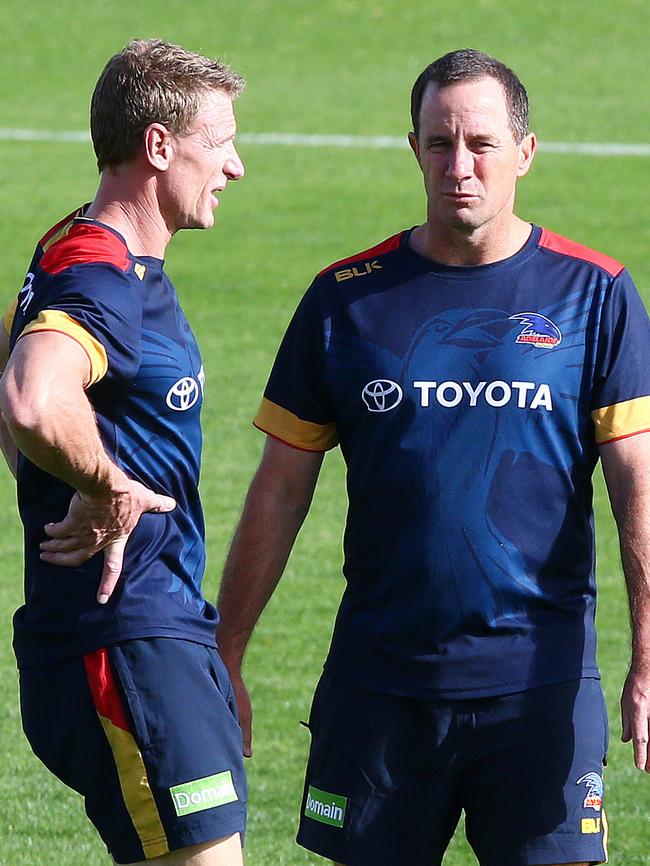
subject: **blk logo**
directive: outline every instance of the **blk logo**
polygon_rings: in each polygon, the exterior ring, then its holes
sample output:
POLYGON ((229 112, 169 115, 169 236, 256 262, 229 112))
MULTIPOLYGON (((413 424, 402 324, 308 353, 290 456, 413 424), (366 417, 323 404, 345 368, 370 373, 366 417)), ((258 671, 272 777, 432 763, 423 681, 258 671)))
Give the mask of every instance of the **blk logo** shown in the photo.
POLYGON ((399 384, 391 380, 378 379, 372 381, 365 385, 362 391, 362 398, 367 408, 371 412, 387 412, 394 408, 401 402, 403 395, 403 391, 399 384))
POLYGON ((334 272, 335 278, 337 282, 341 282, 350 279, 367 276, 374 271, 383 269, 381 264, 376 259, 374 260, 365 262, 356 267, 356 265, 350 268, 345 268, 334 272))

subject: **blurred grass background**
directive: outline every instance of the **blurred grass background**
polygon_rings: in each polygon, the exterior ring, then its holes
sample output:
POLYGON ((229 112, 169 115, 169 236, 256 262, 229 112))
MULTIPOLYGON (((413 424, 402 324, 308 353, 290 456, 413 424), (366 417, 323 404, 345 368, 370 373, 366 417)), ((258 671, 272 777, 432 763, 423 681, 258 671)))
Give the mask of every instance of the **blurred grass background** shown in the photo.
MULTIPOLYGON (((478 0, 466 7, 437 2, 260 0, 173 2, 72 2, 56 5, 5 0, 0 11, 0 96, 2 129, 85 130, 92 87, 106 60, 131 38, 158 36, 225 59, 248 77, 248 89, 237 105, 239 128, 246 133, 405 135, 409 128, 409 96, 412 83, 425 64, 450 49, 472 46, 496 55, 517 70, 530 92, 533 127, 542 141, 649 143, 647 40, 650 12, 645 2, 558 2, 527 6, 511 0, 478 0)), ((353 253, 423 219, 424 200, 419 173, 409 151, 246 145, 240 147, 248 175, 223 194, 214 231, 179 235, 168 250, 167 264, 203 350, 207 375, 203 492, 209 543, 206 595, 214 597, 225 552, 261 448, 263 437, 250 426, 276 347, 294 307, 313 275, 327 263, 353 253)), ((254 759, 248 763, 251 795, 247 866, 297 866, 324 862, 294 845, 307 739, 302 726, 325 653, 340 592, 341 535, 346 506, 341 459, 337 453, 328 455, 311 512, 284 577, 259 626, 247 660, 248 681, 256 710, 254 759)), ((0 765, 4 809, 0 829, 0 865, 10 866, 97 866, 109 862, 103 846, 87 823, 78 797, 52 778, 32 756, 19 728, 15 664, 11 650, 11 615, 22 599, 21 538, 11 478, 0 477, 0 552, 4 578, 0 584, 0 684, 5 695, 0 714, 4 758, 0 765)), ((541 154, 519 190, 519 215, 625 261, 650 302, 650 158, 630 157, 541 154)), ((0 137, 0 301, 7 303, 20 287, 36 240, 56 220, 93 195, 97 176, 90 146, 79 142, 14 142, 0 137)), ((634 769, 630 749, 619 744, 618 699, 628 657, 627 611, 614 528, 600 479, 597 484, 600 658, 612 725, 612 745, 607 776, 611 863, 618 866, 650 865, 650 783, 634 769)), ((459 831, 444 866, 469 866, 475 860, 459 831)))

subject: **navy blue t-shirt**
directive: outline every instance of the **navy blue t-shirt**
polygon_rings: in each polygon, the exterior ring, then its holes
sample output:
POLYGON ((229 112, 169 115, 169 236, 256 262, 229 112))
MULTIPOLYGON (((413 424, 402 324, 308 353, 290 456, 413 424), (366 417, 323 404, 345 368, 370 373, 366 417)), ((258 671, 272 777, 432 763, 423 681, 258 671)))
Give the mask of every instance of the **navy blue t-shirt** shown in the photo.
POLYGON ((296 311, 278 353, 255 424, 265 432, 295 447, 318 451, 340 445, 347 467, 348 511, 344 543, 346 588, 338 614, 327 666, 338 675, 365 687, 402 694, 464 697, 507 693, 583 676, 596 676, 594 546, 591 479, 601 444, 650 429, 650 324, 629 274, 616 261, 534 226, 526 244, 516 255, 497 263, 472 267, 445 266, 418 256, 409 246, 406 231, 372 249, 327 268, 315 280, 296 311))
POLYGON ((44 524, 64 519, 74 490, 18 454, 18 501, 25 532, 25 604, 16 612, 14 646, 21 668, 89 651, 122 640, 150 635, 177 637, 213 645, 217 611, 202 598, 201 587, 205 561, 204 522, 198 493, 201 447, 200 413, 204 387, 204 373, 199 349, 160 259, 131 256, 122 237, 106 226, 74 214, 53 228, 39 243, 11 322, 11 345, 29 333, 51 330, 63 332, 80 343, 90 357, 91 383, 86 392, 94 410, 102 442, 108 454, 126 474, 157 493, 173 497, 178 507, 166 514, 144 513, 127 542, 122 578, 106 606, 95 601, 103 563, 102 552, 76 568, 51 565, 39 559, 44 524))

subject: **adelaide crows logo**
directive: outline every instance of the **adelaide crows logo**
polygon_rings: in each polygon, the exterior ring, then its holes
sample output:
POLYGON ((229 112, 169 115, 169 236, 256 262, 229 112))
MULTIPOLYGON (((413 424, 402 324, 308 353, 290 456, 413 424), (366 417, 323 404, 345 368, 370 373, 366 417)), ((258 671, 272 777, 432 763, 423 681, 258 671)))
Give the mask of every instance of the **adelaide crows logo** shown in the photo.
POLYGON ((562 336, 560 329, 549 319, 539 313, 529 312, 524 312, 510 316, 509 319, 519 321, 524 327, 516 339, 516 343, 530 344, 538 348, 553 348, 561 342, 562 336))
POLYGON ((584 784, 587 788, 587 794, 583 803, 583 808, 591 808, 597 811, 601 811, 602 807, 604 789, 602 777, 598 774, 594 772, 590 772, 581 777, 575 784, 584 784))

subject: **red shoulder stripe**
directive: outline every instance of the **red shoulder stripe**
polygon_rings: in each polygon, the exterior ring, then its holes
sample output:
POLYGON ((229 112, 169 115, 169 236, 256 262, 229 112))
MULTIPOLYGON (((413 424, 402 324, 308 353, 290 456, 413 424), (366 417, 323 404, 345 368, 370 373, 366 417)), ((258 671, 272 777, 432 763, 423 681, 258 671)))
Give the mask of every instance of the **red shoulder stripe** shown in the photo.
POLYGON ((93 263, 104 263, 116 266, 123 271, 127 271, 131 264, 127 248, 121 239, 108 230, 100 226, 89 224, 75 224, 68 234, 48 248, 40 262, 40 267, 49 274, 57 274, 66 269, 75 265, 93 263))
POLYGON ((400 232, 377 245, 369 249, 334 263, 323 269, 317 276, 321 276, 339 267, 365 259, 373 258, 393 251, 399 248, 401 239, 404 232, 400 232))
POLYGON ((65 217, 54 226, 40 239, 39 244, 43 248, 50 239, 60 231, 64 226, 72 221, 79 213, 81 209, 78 208, 65 217))
POLYGON ((547 230, 543 227, 539 244, 540 246, 555 252, 585 261, 599 266, 613 277, 617 276, 624 269, 624 265, 612 258, 547 230))
POLYGON ((98 714, 109 720, 117 727, 130 732, 130 727, 127 720, 121 697, 117 689, 108 657, 108 652, 105 647, 83 656, 87 677, 94 705, 98 714))

